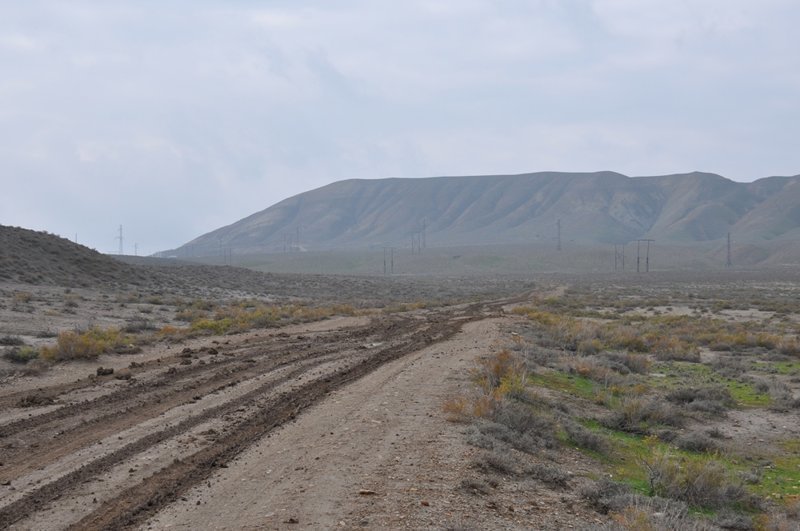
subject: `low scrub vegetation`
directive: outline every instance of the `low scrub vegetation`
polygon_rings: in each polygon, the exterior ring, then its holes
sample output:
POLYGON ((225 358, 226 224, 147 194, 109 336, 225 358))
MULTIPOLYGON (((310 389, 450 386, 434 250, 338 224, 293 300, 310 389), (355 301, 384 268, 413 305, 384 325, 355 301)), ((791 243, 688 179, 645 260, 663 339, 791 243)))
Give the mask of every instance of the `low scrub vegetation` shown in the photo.
MULTIPOLYGON (((796 446, 767 438, 762 445, 754 446, 751 439, 764 436, 740 424, 747 416, 795 414, 800 405, 797 397, 800 368, 798 344, 800 304, 791 289, 772 290, 775 302, 748 306, 742 300, 718 301, 718 295, 697 284, 681 293, 672 286, 651 288, 648 284, 609 286, 605 284, 566 290, 562 296, 539 299, 535 305, 514 310, 523 318, 508 345, 522 360, 528 375, 528 394, 537 395, 536 387, 546 387, 548 399, 566 407, 559 412, 551 408, 560 440, 583 450, 610 479, 601 480, 586 491, 585 500, 613 520, 605 529, 800 529, 799 515, 791 512, 792 500, 796 500, 800 465, 796 446), (724 423, 735 415, 738 429, 730 430, 724 423)), ((788 425, 794 418, 771 421, 788 425)))
POLYGON ((95 327, 83 332, 77 331, 64 331, 59 333, 55 345, 42 347, 40 353, 42 359, 50 361, 83 360, 96 358, 100 355, 133 348, 135 339, 116 328, 99 329, 95 327))
POLYGON ((157 329, 149 320, 142 318, 132 319, 122 328, 104 328, 94 327, 87 330, 69 330, 58 332, 55 344, 44 346, 39 349, 16 349, 5 353, 8 359, 21 363, 37 358, 49 362, 94 359, 103 354, 117 353, 121 354, 137 352, 141 346, 156 340, 175 342, 202 335, 223 335, 259 328, 275 327, 293 323, 307 322, 324 319, 336 315, 355 315, 357 310, 348 305, 317 306, 293 305, 269 305, 258 301, 244 300, 224 305, 201 300, 196 300, 186 304, 177 312, 176 319, 186 321, 186 326, 167 325, 157 329))

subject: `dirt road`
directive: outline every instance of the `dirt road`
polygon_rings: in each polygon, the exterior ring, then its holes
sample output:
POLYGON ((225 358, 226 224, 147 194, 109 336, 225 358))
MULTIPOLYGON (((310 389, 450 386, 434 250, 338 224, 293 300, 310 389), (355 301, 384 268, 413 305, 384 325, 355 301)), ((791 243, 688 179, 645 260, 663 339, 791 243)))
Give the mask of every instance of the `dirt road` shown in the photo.
POLYGON ((415 471, 457 468, 465 448, 434 413, 457 382, 447 380, 488 348, 495 339, 500 304, 477 304, 404 314, 387 315, 328 328, 319 325, 286 331, 253 333, 136 358, 140 360, 109 375, 45 381, 41 388, 11 388, 0 391, 0 528, 31 529, 95 529, 129 527, 232 528, 322 527, 441 523, 455 513, 421 498, 437 489, 453 489, 445 480, 416 486, 415 471))

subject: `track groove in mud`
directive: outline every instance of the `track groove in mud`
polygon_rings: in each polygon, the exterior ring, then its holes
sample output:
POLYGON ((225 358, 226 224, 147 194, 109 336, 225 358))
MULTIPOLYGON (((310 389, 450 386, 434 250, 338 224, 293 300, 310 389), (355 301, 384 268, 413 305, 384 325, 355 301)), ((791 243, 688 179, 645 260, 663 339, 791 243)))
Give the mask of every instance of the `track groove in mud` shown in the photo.
MULTIPOLYGON (((193 453, 183 453, 178 460, 120 492, 108 493, 106 499, 72 528, 79 529, 113 528, 141 521, 259 439, 335 389, 365 375, 382 364, 453 335, 466 321, 482 317, 478 304, 466 308, 435 311, 421 319, 398 315, 378 317, 365 326, 293 337, 280 334, 231 346, 215 362, 197 363, 188 368, 177 364, 171 375, 166 373, 169 362, 152 364, 137 373, 143 381, 89 400, 75 402, 0 427, 0 459, 6 466, 0 469, 3 482, 23 483, 27 473, 43 470, 52 463, 63 473, 50 476, 41 484, 29 481, 22 492, 0 494, 0 528, 4 528, 35 514, 101 474, 158 444, 173 439, 203 423, 222 418, 232 423, 219 439, 193 453), (98 452, 95 458, 83 464, 60 464, 81 449, 158 416, 171 409, 211 396, 220 390, 268 375, 275 371, 289 371, 233 398, 216 398, 217 403, 173 425, 155 424, 156 428, 119 447, 98 452), (276 392, 277 387, 300 378, 312 378, 289 391, 276 392), (16 448, 8 443, 10 437, 36 442, 16 448)), ((44 394, 70 393, 79 388, 100 388, 108 382, 98 378, 41 390, 44 394)), ((171 363, 179 363, 180 355, 168 359, 171 363)))

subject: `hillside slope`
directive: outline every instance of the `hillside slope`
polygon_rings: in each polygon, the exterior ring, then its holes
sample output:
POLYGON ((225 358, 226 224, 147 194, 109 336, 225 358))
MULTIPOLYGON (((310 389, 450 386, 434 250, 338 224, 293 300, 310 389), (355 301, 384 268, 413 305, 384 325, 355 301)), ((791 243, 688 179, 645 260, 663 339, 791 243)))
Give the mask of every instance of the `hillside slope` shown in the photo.
POLYGON ((167 256, 213 256, 227 251, 236 254, 275 252, 288 248, 307 250, 324 250, 388 245, 411 246, 412 233, 423 233, 428 246, 539 243, 555 240, 560 219, 563 240, 591 244, 621 243, 640 238, 654 238, 663 243, 708 242, 725 238, 728 231, 735 232, 739 242, 796 237, 800 231, 800 176, 788 178, 774 177, 750 183, 737 183, 717 175, 704 173, 632 178, 613 172, 581 173, 546 172, 533 174, 412 179, 344 180, 292 197, 237 222, 204 235, 175 250, 162 253, 167 256))

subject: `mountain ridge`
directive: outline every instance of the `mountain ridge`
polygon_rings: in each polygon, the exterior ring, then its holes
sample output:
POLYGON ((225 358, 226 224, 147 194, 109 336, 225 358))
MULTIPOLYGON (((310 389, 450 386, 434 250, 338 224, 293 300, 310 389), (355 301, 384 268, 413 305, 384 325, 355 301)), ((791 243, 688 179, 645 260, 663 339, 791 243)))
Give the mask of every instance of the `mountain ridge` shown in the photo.
POLYGON ((743 184, 712 173, 696 172, 658 176, 629 177, 613 171, 581 173, 545 172, 509 175, 342 180, 287 198, 263 210, 201 236, 176 249, 158 253, 162 256, 211 256, 226 252, 245 254, 279 252, 285 249, 318 250, 386 246, 410 246, 413 232, 425 238, 428 244, 437 246, 506 243, 540 243, 556 239, 556 223, 561 219, 562 239, 591 244, 623 243, 641 238, 651 238, 666 243, 708 242, 722 239, 731 231, 741 243, 800 237, 800 176, 765 178, 743 184))

